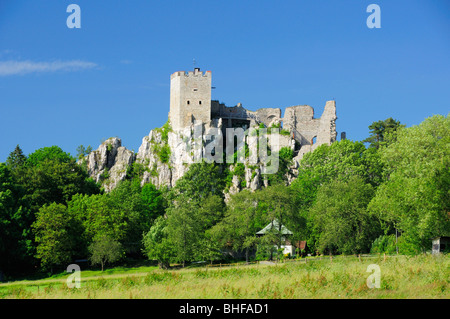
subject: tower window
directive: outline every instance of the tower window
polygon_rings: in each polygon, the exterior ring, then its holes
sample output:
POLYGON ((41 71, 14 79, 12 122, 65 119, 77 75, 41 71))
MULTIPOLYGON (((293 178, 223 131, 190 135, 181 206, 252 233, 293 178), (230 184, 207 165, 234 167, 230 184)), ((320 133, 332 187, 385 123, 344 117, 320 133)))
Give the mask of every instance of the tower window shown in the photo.
POLYGON ((190 103, 189 99, 187 102, 188 106, 190 103))
POLYGON ((199 105, 203 104, 201 103, 203 102, 199 101, 199 105))

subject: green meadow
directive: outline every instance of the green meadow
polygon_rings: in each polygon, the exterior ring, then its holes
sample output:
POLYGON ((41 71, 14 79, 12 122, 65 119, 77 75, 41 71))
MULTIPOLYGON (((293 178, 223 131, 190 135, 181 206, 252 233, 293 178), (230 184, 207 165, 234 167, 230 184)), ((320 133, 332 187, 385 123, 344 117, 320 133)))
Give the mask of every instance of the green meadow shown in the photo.
POLYGON ((61 299, 74 298, 79 299, 144 298, 161 299, 167 298, 184 299, 199 299, 204 298, 237 299, 241 298, 262 299, 301 299, 305 298, 342 299, 428 298, 449 299, 449 271, 450 259, 448 255, 433 256, 429 255, 407 256, 386 256, 381 255, 368 257, 344 256, 305 259, 269 264, 247 264, 241 263, 219 267, 199 266, 165 270, 161 270, 156 267, 113 268, 103 271, 81 271, 81 288, 68 288, 66 281, 69 274, 63 273, 48 278, 32 281, 19 281, 0 284, 0 298, 13 299, 61 299), (366 270, 371 263, 380 266, 380 288, 368 288, 367 279, 372 273, 366 270))

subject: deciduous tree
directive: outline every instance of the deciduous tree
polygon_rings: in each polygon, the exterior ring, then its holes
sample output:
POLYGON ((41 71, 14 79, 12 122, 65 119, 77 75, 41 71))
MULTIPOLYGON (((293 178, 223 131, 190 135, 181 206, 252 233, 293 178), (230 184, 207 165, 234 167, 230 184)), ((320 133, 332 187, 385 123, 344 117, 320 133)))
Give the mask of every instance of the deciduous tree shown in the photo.
POLYGON ((66 205, 54 203, 49 205, 44 205, 39 211, 36 216, 36 221, 32 225, 35 235, 35 240, 37 244, 36 252, 36 256, 41 262, 42 267, 46 269, 51 269, 55 266, 59 265, 63 265, 70 262, 76 249, 76 237, 77 235, 74 231, 74 219, 67 212, 66 205))
POLYGON ((120 260, 124 256, 124 252, 121 243, 107 235, 100 235, 95 238, 93 242, 89 247, 89 251, 91 255, 90 259, 93 265, 100 264, 103 272, 104 270, 104 266, 108 263, 113 263, 120 260))
POLYGON ((428 118, 419 125, 399 130, 397 136, 397 141, 381 149, 381 157, 386 169, 386 181, 377 190, 376 194, 369 207, 372 212, 376 213, 385 228, 386 232, 392 234, 396 228, 401 231, 404 248, 400 253, 416 253, 431 247, 431 238, 435 236, 442 236, 450 233, 450 220, 448 214, 450 206, 450 120, 448 116, 437 115, 428 118))
POLYGON ((156 219, 154 223, 148 232, 144 235, 143 240, 143 250, 145 255, 151 260, 157 260, 160 268, 164 269, 168 269, 170 266, 170 262, 175 259, 175 252, 174 245, 170 241, 168 237, 167 226, 167 220, 161 216, 156 219))
POLYGON ((316 246, 321 252, 328 251, 347 254, 354 253, 368 252, 371 244, 374 239, 380 235, 380 230, 375 218, 368 213, 367 206, 373 195, 373 187, 358 176, 353 176, 346 181, 334 180, 323 185, 319 189, 316 200, 310 211, 310 217, 313 221, 316 228, 317 236, 317 241, 316 246))

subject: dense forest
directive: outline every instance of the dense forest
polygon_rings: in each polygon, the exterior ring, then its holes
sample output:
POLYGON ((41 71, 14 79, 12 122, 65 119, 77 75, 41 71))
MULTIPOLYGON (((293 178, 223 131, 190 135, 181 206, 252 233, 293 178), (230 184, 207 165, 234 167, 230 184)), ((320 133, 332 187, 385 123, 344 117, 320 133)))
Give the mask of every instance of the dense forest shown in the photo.
MULTIPOLYGON (((126 180, 108 194, 92 180, 83 166, 77 164, 76 159, 57 146, 41 148, 25 157, 19 145, 10 153, 5 163, 0 163, 0 278, 11 278, 28 273, 59 271, 78 260, 86 260, 103 268, 108 263, 124 263, 128 260, 151 259, 165 269, 172 263, 182 264, 198 261, 214 262, 224 258, 224 251, 240 251, 242 258, 278 258, 277 253, 270 250, 281 238, 275 231, 259 238, 255 234, 275 218, 293 232, 293 240, 307 241, 307 250, 298 253, 320 254, 389 253, 416 254, 431 250, 431 239, 436 236, 450 235, 450 120, 448 116, 436 115, 426 119, 419 125, 407 128, 391 118, 370 124, 370 136, 364 141, 341 140, 329 145, 321 145, 314 152, 306 154, 299 164, 299 176, 288 186, 285 180, 285 171, 293 156, 291 151, 280 153, 280 168, 277 174, 268 176, 269 186, 253 192, 244 190, 235 194, 225 204, 224 191, 231 177, 228 164, 194 163, 172 189, 158 189, 152 184, 140 185, 139 167, 128 169, 126 180)), ((79 151, 84 154, 87 150, 80 146, 79 151)), ((241 168, 238 163, 233 170, 241 168)))

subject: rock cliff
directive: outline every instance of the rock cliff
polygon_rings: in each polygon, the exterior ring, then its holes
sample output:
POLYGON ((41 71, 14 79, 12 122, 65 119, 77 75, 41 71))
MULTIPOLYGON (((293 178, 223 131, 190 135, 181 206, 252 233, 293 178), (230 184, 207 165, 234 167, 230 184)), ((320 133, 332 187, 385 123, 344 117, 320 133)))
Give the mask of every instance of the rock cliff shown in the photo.
POLYGON ((100 145, 98 149, 92 152, 78 162, 81 165, 85 165, 89 174, 96 182, 100 182, 107 193, 117 186, 119 182, 126 178, 127 174, 127 170, 129 170, 135 159, 135 154, 121 145, 121 139, 117 138, 109 138, 100 145))
MULTIPOLYGON (((170 188, 176 185, 177 180, 181 178, 189 168, 192 163, 200 161, 208 151, 211 129, 215 129, 221 139, 222 129, 220 118, 209 127, 202 124, 198 127, 192 125, 181 131, 173 132, 168 124, 150 131, 149 135, 143 138, 137 154, 121 145, 121 138, 110 138, 102 143, 98 148, 79 161, 79 165, 85 165, 90 175, 96 182, 100 182, 107 193, 117 186, 120 181, 136 173, 140 178, 141 184, 152 183, 158 188, 166 186, 170 188), (195 137, 195 132, 199 133, 195 137)), ((225 191, 226 200, 232 194, 236 193, 246 188, 254 191, 268 184, 262 175, 263 164, 259 162, 251 164, 248 159, 238 169, 236 164, 227 165, 232 179, 225 191)), ((272 150, 277 151, 282 147, 294 148, 295 143, 292 137, 279 135, 279 146, 272 150)), ((289 169, 287 175, 288 182, 296 178, 298 162, 294 161, 293 165, 289 169)), ((245 141, 249 149, 256 146, 255 141, 247 137, 245 141)))

